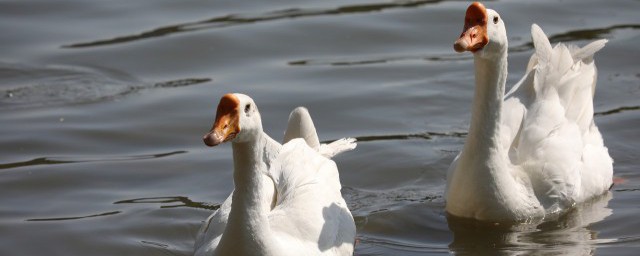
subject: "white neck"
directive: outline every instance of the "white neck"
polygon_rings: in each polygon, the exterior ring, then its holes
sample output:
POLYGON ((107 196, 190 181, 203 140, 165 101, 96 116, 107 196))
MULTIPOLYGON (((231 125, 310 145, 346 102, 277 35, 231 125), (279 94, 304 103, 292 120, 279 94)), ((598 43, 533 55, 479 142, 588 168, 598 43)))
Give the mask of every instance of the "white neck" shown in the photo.
POLYGON ((493 59, 486 59, 476 56, 474 59, 476 87, 473 102, 473 109, 469 131, 468 138, 465 143, 463 152, 469 152, 465 158, 472 158, 481 161, 486 161, 495 156, 494 153, 501 153, 500 142, 500 131, 501 113, 507 75, 507 56, 506 51, 497 58, 493 59))
POLYGON ((275 201, 275 189, 273 181, 268 174, 271 161, 279 149, 280 144, 261 131, 256 139, 246 142, 232 142, 234 165, 234 189, 231 208, 227 225, 216 252, 217 255, 263 255, 268 253, 273 242, 268 218, 268 214, 274 205, 275 201))
POLYGON ((506 51, 491 59, 486 59, 476 56, 475 61, 476 88, 473 103, 473 109, 469 132, 463 150, 456 163, 454 170, 448 178, 447 197, 447 211, 456 216, 494 221, 524 219, 540 214, 541 207, 536 198, 525 189, 530 186, 522 185, 525 181, 518 169, 510 164, 507 149, 503 148, 500 137, 501 115, 507 72, 507 56, 506 51))

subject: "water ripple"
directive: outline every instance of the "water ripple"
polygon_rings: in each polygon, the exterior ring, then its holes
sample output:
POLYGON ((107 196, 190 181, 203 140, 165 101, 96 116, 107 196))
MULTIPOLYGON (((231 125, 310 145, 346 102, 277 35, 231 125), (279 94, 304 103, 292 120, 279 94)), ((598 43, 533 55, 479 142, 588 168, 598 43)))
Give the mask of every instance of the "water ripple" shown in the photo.
POLYGON ((126 161, 141 160, 161 158, 174 155, 179 154, 187 153, 187 151, 173 151, 173 152, 153 154, 142 155, 124 156, 107 158, 85 159, 74 159, 68 160, 51 158, 47 157, 36 158, 31 160, 19 162, 14 162, 10 163, 0 164, 0 170, 4 169, 8 169, 24 167, 30 166, 45 165, 66 164, 75 163, 98 162, 109 162, 126 161))
POLYGON ((406 188, 389 190, 368 190, 345 186, 344 185, 341 191, 349 207, 355 217, 367 216, 374 213, 387 211, 404 205, 417 203, 420 204, 426 203, 439 204, 443 203, 444 198, 442 193, 440 191, 436 192, 425 189, 421 187, 406 188))
POLYGON ((628 237, 623 237, 611 239, 603 239, 597 240, 597 243, 601 245, 619 246, 624 245, 636 245, 640 244, 640 236, 626 236, 628 237))
POLYGON ((640 110, 640 106, 623 106, 617 108, 605 111, 599 112, 594 113, 594 116, 603 116, 620 113, 622 112, 631 111, 640 110))
MULTIPOLYGON (((462 138, 466 137, 467 133, 465 132, 423 132, 425 133, 403 134, 376 135, 368 135, 358 136, 354 137, 358 143, 363 142, 369 142, 391 140, 400 140, 419 139, 430 140, 439 137, 445 137, 462 138)), ((327 141, 323 141, 320 143, 330 143, 336 140, 328 140, 327 141)))
MULTIPOLYGON (((392 140, 403 140, 418 139, 431 140, 435 138, 441 137, 460 138, 465 138, 468 133, 466 132, 431 132, 427 131, 422 133, 395 134, 379 135, 363 135, 354 137, 358 143, 367 142, 383 141, 392 140)), ((622 112, 640 110, 640 106, 624 106, 613 109, 594 113, 594 116, 603 116, 621 113, 622 112)), ((330 143, 336 140, 327 140, 320 143, 330 143)))
POLYGON ((310 59, 290 61, 288 64, 292 66, 353 66, 377 64, 393 63, 397 62, 420 61, 432 62, 449 61, 470 60, 474 59, 472 55, 454 54, 442 54, 438 55, 395 56, 385 57, 376 57, 356 59, 347 59, 343 58, 323 60, 318 60, 310 59))
POLYGON ((208 78, 189 78, 185 79, 181 79, 162 82, 159 82, 154 84, 149 87, 151 88, 172 88, 183 87, 198 84, 204 83, 212 81, 212 79, 208 78))
POLYGON ((121 213, 121 211, 110 211, 112 212, 108 212, 90 215, 84 216, 66 217, 46 218, 40 218, 28 219, 25 221, 59 221, 74 220, 90 218, 100 217, 113 215, 121 213))
POLYGON ((34 65, 18 63, 10 63, 0 62, 0 108, 41 107, 77 103, 91 103, 116 99, 139 91, 148 89, 181 87, 210 82, 211 78, 188 78, 152 83, 139 81, 132 76, 122 71, 103 68, 96 68, 59 65, 34 65))
POLYGON ((428 253, 426 252, 435 253, 449 253, 449 248, 435 246, 427 244, 421 244, 409 241, 400 241, 378 237, 370 237, 360 235, 362 236, 358 236, 358 240, 365 243, 383 247, 398 250, 409 252, 417 252, 428 253))
POLYGON ((611 35, 614 31, 619 30, 630 29, 635 30, 640 29, 640 24, 620 24, 602 28, 597 28, 578 30, 570 31, 565 33, 559 34, 554 35, 549 38, 552 43, 557 42, 563 42, 583 40, 589 40, 602 39, 606 38, 611 35))
POLYGON ((278 10, 264 13, 252 14, 230 14, 201 21, 183 23, 161 27, 136 34, 121 36, 109 39, 98 40, 90 42, 84 42, 71 44, 62 46, 64 48, 76 48, 93 47, 125 43, 146 39, 193 31, 219 28, 270 21, 286 19, 292 19, 305 17, 335 15, 353 14, 383 11, 389 9, 418 7, 423 5, 440 3, 445 0, 410 0, 406 1, 396 1, 344 6, 328 9, 310 9, 294 8, 278 10))
POLYGON ((211 210, 217 210, 220 206, 220 204, 213 204, 202 202, 197 202, 193 201, 187 197, 183 196, 170 196, 166 197, 153 197, 130 199, 114 202, 114 204, 159 204, 176 203, 178 204, 164 205, 160 206, 160 208, 170 208, 185 207, 202 209, 211 210))
MULTIPOLYGON (((435 54, 433 55, 390 56, 386 57, 365 57, 350 59, 340 57, 333 59, 307 59, 291 61, 287 63, 292 66, 354 66, 414 61, 439 62, 443 62, 467 60, 473 60, 473 55, 465 54, 435 54)), ((628 29, 640 29, 640 24, 623 24, 602 28, 597 28, 578 30, 574 30, 562 33, 549 36, 550 43, 568 42, 609 38, 614 31, 628 29)), ((524 52, 534 49, 533 42, 529 41, 520 45, 508 48, 510 53, 524 52)))
MULTIPOLYGON (((610 38, 612 33, 618 30, 630 29, 635 30, 640 29, 640 24, 619 24, 611 26, 602 28, 594 28, 577 30, 573 30, 563 33, 552 35, 549 38, 551 43, 569 42, 585 40, 592 40, 610 38)), ((534 48, 533 42, 528 42, 518 46, 512 47, 508 50, 511 52, 521 52, 529 50, 534 48)))

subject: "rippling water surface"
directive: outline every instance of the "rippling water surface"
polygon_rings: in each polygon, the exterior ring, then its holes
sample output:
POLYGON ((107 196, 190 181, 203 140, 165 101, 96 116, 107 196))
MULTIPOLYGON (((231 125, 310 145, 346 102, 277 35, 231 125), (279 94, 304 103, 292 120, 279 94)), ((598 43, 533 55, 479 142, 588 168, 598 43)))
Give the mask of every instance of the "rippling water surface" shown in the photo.
POLYGON ((640 100, 640 50, 640 2, 629 0, 607 1, 490 1, 485 5, 500 12, 507 25, 510 43, 510 85, 521 77, 531 52, 530 25, 536 21, 555 42, 570 42, 582 45, 597 38, 609 38, 609 44, 596 56, 599 72, 595 101, 596 119, 615 162, 615 175, 624 181, 605 195, 585 203, 565 215, 541 224, 497 225, 446 218, 443 195, 447 167, 464 143, 470 112, 473 83, 472 56, 454 54, 452 44, 461 31, 464 12, 469 2, 426 0, 233 1, 165 0, 152 1, 0 0, 0 190, 0 255, 190 255, 198 228, 232 190, 231 147, 205 148, 200 136, 210 128, 217 102, 225 92, 242 92, 251 95, 260 107, 266 132, 281 140, 289 111, 300 105, 308 106, 323 141, 352 135, 360 140, 357 150, 336 157, 346 198, 359 229, 356 255, 502 254, 634 255, 640 245, 640 162, 640 100))

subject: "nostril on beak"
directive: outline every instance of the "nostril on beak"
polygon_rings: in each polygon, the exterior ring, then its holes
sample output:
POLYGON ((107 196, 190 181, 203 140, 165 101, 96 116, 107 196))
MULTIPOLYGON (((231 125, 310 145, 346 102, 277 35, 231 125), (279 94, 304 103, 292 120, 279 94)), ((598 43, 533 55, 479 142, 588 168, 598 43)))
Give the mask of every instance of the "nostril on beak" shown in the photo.
POLYGON ((203 136, 203 140, 204 144, 210 147, 216 146, 219 142, 220 141, 216 140, 215 136, 212 135, 214 134, 209 133, 203 136))
POLYGON ((205 135, 203 138, 203 143, 204 141, 205 145, 210 146, 212 146, 212 144, 209 138, 209 136, 205 135))

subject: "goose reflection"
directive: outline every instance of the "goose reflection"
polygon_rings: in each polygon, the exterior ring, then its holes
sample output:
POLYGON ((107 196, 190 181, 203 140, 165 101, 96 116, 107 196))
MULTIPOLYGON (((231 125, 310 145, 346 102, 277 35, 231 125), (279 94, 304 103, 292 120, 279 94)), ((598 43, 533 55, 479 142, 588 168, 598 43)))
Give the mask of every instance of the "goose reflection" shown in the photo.
POLYGON ((449 245, 449 249, 456 254, 463 255, 469 254, 480 255, 516 255, 533 253, 537 255, 555 255, 559 253, 563 255, 594 255, 598 238, 598 233, 590 229, 591 224, 601 221, 612 214, 612 210, 607 206, 612 196, 610 191, 603 195, 578 205, 570 211, 563 214, 542 220, 535 220, 528 223, 515 224, 501 223, 490 223, 460 218, 453 216, 447 216, 448 225, 454 236, 453 240, 449 245))

